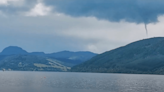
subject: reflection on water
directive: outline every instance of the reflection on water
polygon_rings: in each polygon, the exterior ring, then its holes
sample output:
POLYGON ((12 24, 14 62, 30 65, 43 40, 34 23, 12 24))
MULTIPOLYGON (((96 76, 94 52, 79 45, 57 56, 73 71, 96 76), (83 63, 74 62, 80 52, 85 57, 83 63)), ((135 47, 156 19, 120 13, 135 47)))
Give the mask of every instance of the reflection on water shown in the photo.
POLYGON ((110 74, 90 73, 68 73, 62 72, 64 73, 52 72, 20 72, 6 71, 4 72, 0 72, 0 92, 164 92, 164 76, 162 75, 140 75, 134 74, 136 75, 128 74, 110 74))

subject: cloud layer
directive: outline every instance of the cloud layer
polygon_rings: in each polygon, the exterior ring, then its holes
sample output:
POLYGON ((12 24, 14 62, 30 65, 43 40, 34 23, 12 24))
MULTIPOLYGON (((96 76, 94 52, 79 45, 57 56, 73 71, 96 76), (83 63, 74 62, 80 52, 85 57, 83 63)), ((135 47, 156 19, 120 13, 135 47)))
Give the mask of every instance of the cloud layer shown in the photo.
POLYGON ((25 15, 32 16, 36 16, 40 15, 42 16, 46 15, 53 10, 55 11, 53 12, 63 13, 67 15, 69 15, 73 17, 95 17, 99 19, 107 20, 111 22, 117 22, 124 21, 136 23, 142 23, 146 24, 159 22, 158 21, 158 17, 164 14, 164 10, 163 5, 164 7, 164 1, 162 0, 1 0, 0 3, 0 11, 6 13, 13 14, 22 12, 26 12, 25 15))

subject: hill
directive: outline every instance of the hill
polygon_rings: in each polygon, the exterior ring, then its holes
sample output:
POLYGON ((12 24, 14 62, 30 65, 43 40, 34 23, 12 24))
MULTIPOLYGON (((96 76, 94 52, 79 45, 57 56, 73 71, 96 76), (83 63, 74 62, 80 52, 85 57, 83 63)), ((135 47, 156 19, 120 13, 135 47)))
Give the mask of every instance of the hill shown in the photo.
POLYGON ((63 51, 50 54, 46 54, 43 52, 32 52, 30 53, 25 50, 22 49, 22 48, 15 46, 8 46, 10 47, 6 47, 0 54, 0 69, 12 70, 31 71, 66 71, 70 70, 72 66, 79 64, 85 61, 90 59, 92 57, 97 55, 91 52, 79 52, 63 51))
POLYGON ((113 73, 136 73, 155 74, 164 74, 164 37, 158 37, 154 38, 146 39, 134 42, 122 47, 103 53, 94 57, 89 60, 88 61, 76 66, 72 67, 71 71, 78 72, 94 72, 113 73))
POLYGON ((66 51, 60 51, 62 52, 51 53, 53 54, 49 54, 46 56, 60 60, 66 63, 70 62, 68 63, 71 63, 69 65, 73 66, 81 63, 88 60, 94 56, 96 56, 96 54, 91 52, 85 51, 76 52, 66 51))
POLYGON ((8 55, 21 54, 27 54, 28 52, 19 47, 15 46, 8 46, 10 47, 6 47, 0 54, 1 55, 8 55))

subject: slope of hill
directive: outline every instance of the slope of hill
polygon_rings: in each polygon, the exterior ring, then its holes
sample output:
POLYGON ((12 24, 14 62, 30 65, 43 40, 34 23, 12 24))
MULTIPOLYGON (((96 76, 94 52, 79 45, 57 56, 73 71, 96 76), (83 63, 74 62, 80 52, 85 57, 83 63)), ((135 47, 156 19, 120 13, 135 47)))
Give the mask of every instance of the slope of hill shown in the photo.
POLYGON ((70 69, 71 68, 64 65, 60 64, 60 61, 48 58, 38 56, 32 55, 13 55, 11 56, 5 57, 5 59, 1 60, 0 65, 0 66, 2 69, 11 70, 17 70, 21 71, 19 70, 26 71, 66 71, 70 69))
POLYGON ((156 37, 158 38, 154 38, 146 39, 132 43, 122 47, 109 51, 106 52, 96 56, 86 62, 83 63, 79 65, 75 66, 71 69, 71 71, 80 72, 95 72, 114 73, 138 73, 157 74, 164 74, 164 37, 156 37))

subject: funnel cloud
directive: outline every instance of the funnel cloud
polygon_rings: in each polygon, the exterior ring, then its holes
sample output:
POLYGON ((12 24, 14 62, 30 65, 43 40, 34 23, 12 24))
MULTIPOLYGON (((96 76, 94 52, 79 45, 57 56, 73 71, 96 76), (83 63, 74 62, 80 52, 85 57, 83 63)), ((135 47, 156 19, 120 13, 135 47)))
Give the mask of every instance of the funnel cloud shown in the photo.
POLYGON ((148 36, 147 24, 145 24, 146 35, 147 34, 148 36))

